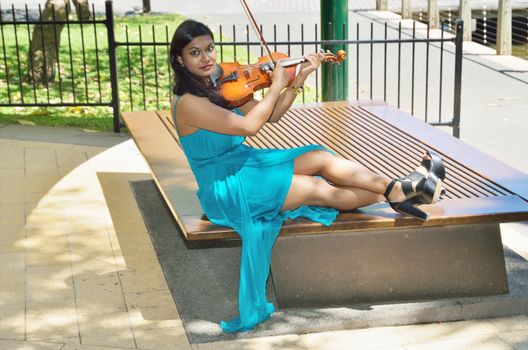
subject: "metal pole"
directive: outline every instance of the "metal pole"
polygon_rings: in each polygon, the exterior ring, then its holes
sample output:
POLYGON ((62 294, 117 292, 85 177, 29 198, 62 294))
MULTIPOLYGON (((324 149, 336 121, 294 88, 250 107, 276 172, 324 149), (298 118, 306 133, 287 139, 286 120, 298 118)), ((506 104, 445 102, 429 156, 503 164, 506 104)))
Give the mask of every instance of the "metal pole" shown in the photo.
POLYGON ((464 23, 462 19, 458 18, 456 21, 455 53, 455 66, 454 89, 454 105, 452 125, 453 129, 453 134, 456 138, 460 138, 460 122, 461 100, 461 85, 462 79, 463 37, 463 31, 464 23))
POLYGON ((105 0, 105 5, 106 21, 108 40, 109 63, 110 69, 110 74, 111 84, 112 98, 111 105, 112 103, 113 112, 114 132, 119 134, 121 125, 120 122, 119 97, 118 88, 116 50, 116 44, 114 30, 113 19, 113 15, 112 0, 105 0))
MULTIPOLYGON (((321 0, 321 40, 328 40, 333 39, 340 40, 348 40, 348 0, 321 0)), ((343 67, 335 67, 329 64, 323 64, 321 69, 322 83, 322 101, 343 100, 348 100, 348 66, 347 61, 342 63, 343 67)), ((348 53, 348 46, 331 46, 325 45, 322 49, 329 50, 334 54, 339 50, 344 50, 348 53)))

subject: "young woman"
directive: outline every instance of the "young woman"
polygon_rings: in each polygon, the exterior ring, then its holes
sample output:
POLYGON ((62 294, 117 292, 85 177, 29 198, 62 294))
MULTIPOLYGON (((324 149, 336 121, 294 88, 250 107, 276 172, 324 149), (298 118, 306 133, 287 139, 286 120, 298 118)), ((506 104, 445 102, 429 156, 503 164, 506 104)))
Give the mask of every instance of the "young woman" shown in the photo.
POLYGON ((373 173, 358 163, 341 158, 319 145, 310 145, 287 150, 256 149, 243 144, 245 136, 256 135, 266 122, 278 122, 294 101, 298 89, 302 87, 307 77, 318 68, 324 57, 320 54, 306 55, 306 62, 300 65, 294 83, 287 87, 287 73, 280 64, 276 64, 271 77, 272 83, 261 101, 252 100, 237 108, 229 108, 227 102, 211 85, 209 77, 215 72, 216 52, 212 32, 203 23, 187 20, 178 27, 172 39, 170 57, 175 76, 174 97, 171 102, 175 125, 182 146, 199 186, 197 194, 204 212, 210 221, 219 225, 232 227, 242 238, 242 246, 239 296, 239 317, 221 324, 223 331, 246 331, 268 318, 274 311, 273 304, 266 302, 265 287, 269 272, 272 247, 282 224, 287 219, 301 216, 328 226, 334 221, 339 210, 350 210, 387 200, 395 210, 426 220, 427 215, 412 205, 420 202, 431 203, 437 200, 443 174, 442 160, 433 153, 426 156, 421 166, 408 177, 393 180, 373 173))

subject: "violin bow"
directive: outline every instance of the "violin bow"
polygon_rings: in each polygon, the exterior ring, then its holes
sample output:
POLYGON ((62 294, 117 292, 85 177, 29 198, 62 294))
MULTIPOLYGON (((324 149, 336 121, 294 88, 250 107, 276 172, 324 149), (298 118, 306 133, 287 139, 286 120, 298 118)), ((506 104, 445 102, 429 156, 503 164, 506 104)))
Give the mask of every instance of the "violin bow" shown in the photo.
POLYGON ((268 59, 269 57, 271 67, 274 68, 275 63, 272 58, 271 51, 268 46, 261 31, 259 29, 256 21, 247 4, 245 0, 240 0, 243 8, 245 11, 249 21, 254 30, 256 35, 259 39, 260 44, 264 51, 268 52, 268 59))

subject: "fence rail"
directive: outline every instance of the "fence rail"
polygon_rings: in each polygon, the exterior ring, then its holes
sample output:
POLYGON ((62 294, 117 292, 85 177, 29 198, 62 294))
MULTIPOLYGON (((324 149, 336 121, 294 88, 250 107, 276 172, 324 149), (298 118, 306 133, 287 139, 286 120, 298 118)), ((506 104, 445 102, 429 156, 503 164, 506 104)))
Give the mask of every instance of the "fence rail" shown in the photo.
MULTIPOLYGON (((0 32, 2 43, 2 66, 0 70, 0 107, 18 107, 89 106, 104 106, 113 108, 114 116, 119 116, 118 101, 111 98, 112 94, 105 80, 101 76, 107 74, 114 79, 110 65, 109 54, 112 44, 108 39, 112 32, 113 18, 111 3, 106 8, 106 17, 102 19, 74 20, 76 19, 56 20, 54 8, 52 19, 43 19, 42 10, 39 6, 39 20, 30 19, 27 4, 25 8, 25 18, 16 18, 14 4, 11 8, 11 19, 7 20, 0 14, 0 32), (34 30, 40 31, 44 71, 44 84, 37 84, 30 76, 34 76, 36 63, 31 52, 32 39, 34 30), (46 54, 47 50, 46 45, 51 45, 56 48, 56 60, 51 68, 55 79, 49 76, 48 67, 51 60, 46 54), (44 32, 47 26, 54 28, 53 43, 44 42, 44 32), (57 34, 57 26, 63 26, 65 30, 62 36, 57 34), (81 38, 80 42, 72 41, 72 34, 81 38), (67 41, 60 46, 62 37, 67 41), (104 35, 97 34, 103 29, 104 35)), ((66 8, 66 19, 70 16, 66 8)), ((92 11, 95 12, 92 4, 92 11)))
MULTIPOLYGON (((115 131, 119 132, 121 126, 119 118, 120 110, 166 109, 172 93, 173 81, 169 57, 170 36, 169 27, 141 26, 115 28, 111 1, 106 1, 105 19, 51 21, 30 19, 26 12, 26 18, 14 19, 0 18, 2 49, 0 53, 0 107, 11 106, 43 107, 54 106, 107 106, 113 109, 115 131), (45 86, 37 86, 26 78, 31 65, 24 56, 29 50, 31 29, 40 25, 65 25, 64 41, 60 48, 56 65, 57 80, 46 79, 45 86)), ((329 47, 343 48, 347 53, 347 60, 338 69, 344 69, 344 64, 348 64, 349 77, 345 77, 340 83, 348 86, 352 99, 373 99, 385 101, 405 110, 431 124, 452 127, 453 135, 459 137, 462 52, 461 30, 463 25, 459 20, 455 36, 441 34, 441 38, 431 38, 428 29, 425 35, 417 35, 416 25, 411 29, 399 28, 395 30, 385 25, 371 23, 367 28, 349 24, 349 40, 318 40, 318 25, 313 28, 286 26, 285 31, 280 31, 277 25, 261 30, 270 32, 268 45, 274 50, 283 52, 290 56, 298 56, 329 47)), ((249 27, 221 26, 214 28, 219 61, 238 61, 243 64, 253 62, 263 54, 259 42, 250 37, 249 27), (242 32, 245 40, 240 38, 242 32)), ((307 82, 305 90, 296 102, 320 102, 320 76, 317 71, 307 82)))

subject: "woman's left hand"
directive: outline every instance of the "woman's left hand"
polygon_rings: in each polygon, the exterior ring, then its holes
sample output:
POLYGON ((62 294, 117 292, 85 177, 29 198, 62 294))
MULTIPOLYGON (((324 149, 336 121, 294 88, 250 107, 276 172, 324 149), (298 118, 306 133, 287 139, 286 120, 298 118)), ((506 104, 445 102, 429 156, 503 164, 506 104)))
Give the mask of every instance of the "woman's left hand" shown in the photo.
POLYGON ((326 56, 322 53, 312 53, 304 56, 306 60, 305 62, 300 65, 300 68, 298 74, 301 78, 305 79, 313 72, 317 69, 324 60, 326 56))

